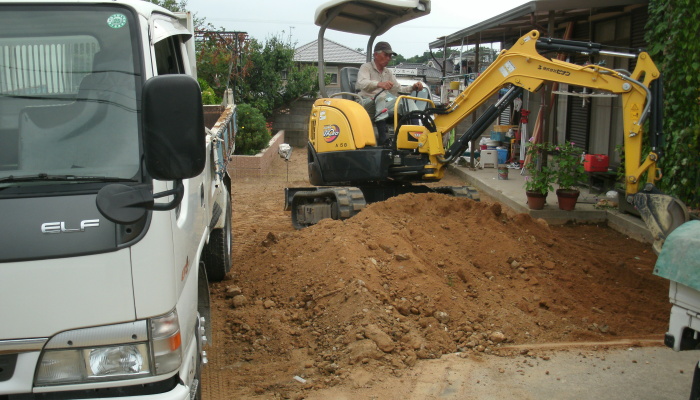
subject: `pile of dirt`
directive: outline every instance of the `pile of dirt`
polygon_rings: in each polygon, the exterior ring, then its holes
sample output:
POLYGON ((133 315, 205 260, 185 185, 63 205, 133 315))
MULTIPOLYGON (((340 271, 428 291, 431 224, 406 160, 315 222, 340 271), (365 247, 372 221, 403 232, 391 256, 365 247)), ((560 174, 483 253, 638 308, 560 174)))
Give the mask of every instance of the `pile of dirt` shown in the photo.
POLYGON ((477 202, 436 194, 404 195, 370 206, 348 221, 325 221, 300 231, 291 230, 288 213, 281 211, 281 184, 263 185, 256 181, 234 185, 234 225, 236 229, 234 267, 228 279, 213 286, 215 343, 212 368, 232 371, 226 393, 243 397, 274 393, 279 397, 303 398, 302 391, 338 384, 349 378, 357 366, 384 374, 398 375, 421 359, 431 359, 452 352, 505 354, 503 345, 612 340, 623 338, 659 337, 665 331, 668 316, 667 283, 651 273, 656 258, 650 246, 631 240, 605 227, 583 225, 552 227, 525 214, 515 214, 490 201, 477 202))

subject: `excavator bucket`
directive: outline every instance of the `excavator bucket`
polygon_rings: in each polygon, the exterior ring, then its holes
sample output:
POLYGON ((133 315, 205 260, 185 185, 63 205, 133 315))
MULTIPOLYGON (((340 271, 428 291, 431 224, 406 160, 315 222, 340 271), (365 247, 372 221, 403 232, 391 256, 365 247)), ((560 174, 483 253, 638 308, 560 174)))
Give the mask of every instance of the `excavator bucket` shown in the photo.
POLYGON ((653 248, 658 255, 665 240, 672 231, 689 220, 689 213, 687 208, 683 202, 671 196, 662 193, 652 185, 648 184, 644 190, 634 195, 634 204, 650 231, 654 239, 653 248))

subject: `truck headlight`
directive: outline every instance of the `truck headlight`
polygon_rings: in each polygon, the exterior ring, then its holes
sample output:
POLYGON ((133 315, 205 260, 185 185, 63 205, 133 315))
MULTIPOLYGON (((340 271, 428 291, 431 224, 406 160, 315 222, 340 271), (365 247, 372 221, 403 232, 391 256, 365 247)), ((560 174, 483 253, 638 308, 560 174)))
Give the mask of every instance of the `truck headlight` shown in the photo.
POLYGON ((41 356, 35 384, 39 386, 46 386, 128 379, 164 374, 177 370, 181 363, 181 340, 177 313, 174 311, 166 315, 148 320, 143 320, 130 323, 76 330, 61 333, 53 337, 47 344, 41 356))
POLYGON ((51 385, 115 379, 126 379, 150 375, 148 348, 146 342, 135 345, 126 345, 110 347, 92 348, 85 348, 74 350, 58 350, 45 352, 40 363, 36 381, 37 385, 51 385))
POLYGON ((89 354, 89 364, 91 373, 96 376, 101 376, 139 373, 144 372, 144 362, 145 346, 139 346, 129 345, 107 348, 103 348, 91 350, 89 354))

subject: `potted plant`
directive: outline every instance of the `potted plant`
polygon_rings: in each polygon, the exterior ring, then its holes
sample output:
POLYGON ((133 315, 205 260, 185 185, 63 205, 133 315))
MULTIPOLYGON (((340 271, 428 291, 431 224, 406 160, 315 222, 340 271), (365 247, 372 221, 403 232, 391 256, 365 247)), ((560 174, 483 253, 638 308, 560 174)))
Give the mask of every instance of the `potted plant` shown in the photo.
POLYGON ((552 161, 555 177, 555 182, 559 187, 556 192, 560 209, 569 211, 574 209, 578 198, 580 194, 578 187, 581 181, 585 180, 585 172, 584 167, 581 161, 581 149, 577 148, 573 142, 566 142, 562 145, 552 146, 553 154, 552 161))
POLYGON ((548 192, 553 191, 554 171, 548 166, 542 165, 541 161, 547 152, 552 147, 547 143, 530 143, 527 147, 527 152, 528 156, 524 167, 529 174, 525 177, 525 187, 528 205, 530 209, 539 210, 543 208, 545 203, 548 192))

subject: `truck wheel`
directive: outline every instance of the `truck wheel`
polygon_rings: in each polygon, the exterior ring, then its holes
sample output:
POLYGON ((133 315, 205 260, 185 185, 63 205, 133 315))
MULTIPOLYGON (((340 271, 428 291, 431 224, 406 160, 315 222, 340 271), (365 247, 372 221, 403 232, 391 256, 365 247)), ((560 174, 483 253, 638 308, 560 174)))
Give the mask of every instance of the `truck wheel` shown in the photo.
POLYGON ((231 201, 229 196, 224 208, 225 216, 224 228, 214 229, 210 234, 209 242, 205 247, 202 258, 204 262, 209 282, 218 282, 223 280, 226 274, 231 269, 231 244, 232 240, 231 227, 231 201))

